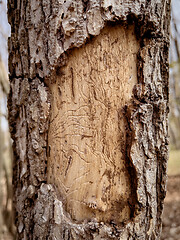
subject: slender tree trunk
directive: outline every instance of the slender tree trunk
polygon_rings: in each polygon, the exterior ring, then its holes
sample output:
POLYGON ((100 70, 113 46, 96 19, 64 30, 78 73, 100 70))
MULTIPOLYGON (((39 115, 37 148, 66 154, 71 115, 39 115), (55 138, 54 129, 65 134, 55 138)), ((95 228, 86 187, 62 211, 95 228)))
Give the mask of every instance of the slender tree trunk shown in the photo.
POLYGON ((9 42, 9 58, 11 89, 9 97, 9 119, 14 146, 15 159, 14 164, 14 198, 18 239, 159 239, 161 230, 161 217, 166 189, 166 175, 168 152, 168 123, 167 119, 168 111, 168 60, 170 5, 170 0, 147 1, 147 0, 136 1, 112 0, 114 1, 74 0, 13 1, 9 0, 9 21, 11 25, 11 38, 9 42))

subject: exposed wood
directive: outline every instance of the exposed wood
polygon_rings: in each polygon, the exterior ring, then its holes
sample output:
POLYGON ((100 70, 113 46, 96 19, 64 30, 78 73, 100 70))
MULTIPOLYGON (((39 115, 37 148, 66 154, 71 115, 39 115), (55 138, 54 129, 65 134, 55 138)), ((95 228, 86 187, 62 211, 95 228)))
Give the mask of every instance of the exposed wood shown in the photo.
POLYGON ((159 239, 161 228, 161 216, 166 189, 166 173, 168 152, 167 125, 168 103, 168 59, 170 4, 170 0, 146 1, 125 1, 121 0, 107 1, 62 1, 57 0, 47 1, 25 1, 19 0, 15 2, 9 0, 9 20, 11 24, 12 36, 9 43, 10 57, 10 70, 11 90, 9 98, 9 115, 16 159, 14 163, 14 190, 18 235, 18 239, 159 239), (81 207, 82 211, 78 212, 78 206, 74 204, 63 189, 70 186, 73 180, 76 187, 86 182, 88 178, 93 178, 91 185, 87 185, 79 196, 75 192, 73 197, 81 202, 85 202, 88 207, 81 207), (76 128, 76 118, 66 117, 68 111, 78 110, 80 115, 85 115, 85 123, 82 117, 77 119, 77 123, 86 127, 86 131, 76 128), (103 184, 108 188, 109 184, 113 179, 116 184, 106 191, 111 199, 101 203, 103 184), (79 170, 86 172, 88 169, 87 178, 78 183, 79 170), (114 171, 117 178, 107 180, 104 174, 107 170, 110 174, 114 171), (113 206, 113 201, 118 201, 119 206, 118 215, 113 216, 113 212, 117 213, 117 209, 113 206), (86 163, 81 163, 81 154, 85 154, 85 146, 87 153, 86 163), (99 166, 105 159, 108 166, 102 165, 102 172, 98 173, 99 166), (58 147, 54 134, 62 139, 58 147), (120 206, 118 194, 122 196, 124 202, 120 206), (97 188, 101 193, 92 200, 97 188), (118 148, 115 158, 114 148, 117 144, 118 148), (96 200, 97 210, 93 210, 93 205, 96 200), (101 62, 101 54, 106 55, 101 62), (77 156, 75 148, 81 153, 77 156), (123 210, 124 203, 128 208, 123 210), (95 181, 99 182, 99 186, 95 185, 95 181), (86 214, 90 214, 90 218, 86 218, 86 214), (114 26, 108 26, 112 21, 114 26), (80 136, 74 137, 77 132, 80 136), (74 134, 73 138, 67 135, 74 134), (118 34, 118 42, 115 41, 118 34), (56 129, 62 129, 61 133, 56 129), (94 126, 97 131, 93 131, 94 126))
POLYGON ((130 164, 126 158, 126 119, 124 115, 124 106, 130 101, 134 85, 137 84, 137 53, 139 49, 139 44, 136 38, 133 27, 126 28, 117 26, 109 26, 104 29, 100 35, 81 48, 72 51, 69 55, 67 66, 61 68, 60 76, 57 76, 57 81, 53 84, 48 84, 52 94, 51 107, 51 114, 48 138, 50 152, 48 160, 48 183, 55 183, 60 195, 64 200, 67 210, 74 219, 81 221, 88 219, 95 218, 99 221, 113 221, 117 223, 129 220, 133 212, 130 205, 133 189, 126 165, 130 164))

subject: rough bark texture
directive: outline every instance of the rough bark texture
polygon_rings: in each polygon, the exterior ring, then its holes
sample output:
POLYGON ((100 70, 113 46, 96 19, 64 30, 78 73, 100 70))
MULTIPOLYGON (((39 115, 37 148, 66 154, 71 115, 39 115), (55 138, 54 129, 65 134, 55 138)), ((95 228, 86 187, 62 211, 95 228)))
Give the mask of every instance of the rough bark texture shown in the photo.
MULTIPOLYGON (((9 21, 11 25, 11 38, 9 42, 10 57, 9 58, 11 89, 9 97, 9 118, 14 146, 15 159, 14 164, 14 200, 16 212, 16 223, 18 231, 18 239, 159 239, 161 230, 161 216, 166 189, 166 173, 168 153, 167 127, 168 101, 168 61, 170 0, 147 1, 149 0, 130 1, 121 0, 105 1, 82 0, 72 1, 57 0, 27 1, 20 0, 14 1, 9 0, 9 21), (54 84, 64 78, 61 70, 71 66, 67 64, 71 59, 71 55, 76 54, 72 48, 78 48, 91 41, 93 36, 97 36, 95 42, 98 38, 103 39, 103 33, 109 24, 121 26, 122 31, 128 32, 128 26, 133 24, 139 48, 136 59, 137 73, 136 80, 130 97, 126 103, 121 103, 125 125, 124 131, 125 141, 122 152, 125 168, 128 178, 127 183, 132 194, 130 202, 130 195, 126 198, 130 212, 126 220, 120 217, 119 221, 100 218, 100 222, 97 218, 86 219, 79 222, 76 217, 69 214, 68 208, 64 205, 64 201, 60 195, 57 182, 48 180, 50 170, 49 165, 47 170, 47 163, 51 155, 48 140, 48 132, 52 125, 48 122, 52 119, 53 109, 55 105, 53 89, 54 84)), ((73 65, 69 73, 76 78, 74 71, 77 65, 73 65)), ((118 215, 121 216, 121 208, 118 215)), ((83 55, 83 48, 80 49, 83 55)))

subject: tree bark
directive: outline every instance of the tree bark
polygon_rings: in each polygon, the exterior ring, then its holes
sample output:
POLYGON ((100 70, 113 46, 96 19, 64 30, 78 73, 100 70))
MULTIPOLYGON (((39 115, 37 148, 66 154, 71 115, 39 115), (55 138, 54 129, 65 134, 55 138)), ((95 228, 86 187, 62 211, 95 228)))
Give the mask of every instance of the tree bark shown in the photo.
POLYGON ((13 1, 9 0, 8 7, 9 21, 11 25, 11 38, 9 42, 9 62, 11 89, 9 96, 9 121, 11 128, 11 135, 14 141, 14 153, 15 157, 13 173, 14 195, 14 202, 16 214, 16 223, 18 234, 17 239, 159 239, 161 231, 161 216, 163 208, 163 202, 166 192, 166 176, 168 153, 168 64, 170 0, 147 1, 149 0, 133 1, 116 0, 110 1, 74 0, 13 1))

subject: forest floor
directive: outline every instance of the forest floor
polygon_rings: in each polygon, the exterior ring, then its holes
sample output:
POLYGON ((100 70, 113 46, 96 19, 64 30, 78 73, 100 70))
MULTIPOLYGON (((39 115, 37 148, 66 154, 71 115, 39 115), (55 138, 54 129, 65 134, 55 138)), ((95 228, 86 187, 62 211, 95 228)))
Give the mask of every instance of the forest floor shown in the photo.
POLYGON ((163 216, 163 222, 162 229, 161 240, 180 240, 180 175, 176 175, 176 176, 168 176, 167 192, 166 196, 165 201, 163 216))
POLYGON ((171 148, 168 164, 168 173, 167 192, 164 206, 163 219, 162 217, 163 222, 162 229, 161 240, 180 240, 180 150, 172 150, 171 148))

